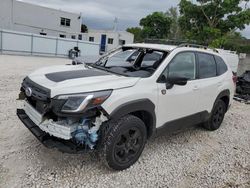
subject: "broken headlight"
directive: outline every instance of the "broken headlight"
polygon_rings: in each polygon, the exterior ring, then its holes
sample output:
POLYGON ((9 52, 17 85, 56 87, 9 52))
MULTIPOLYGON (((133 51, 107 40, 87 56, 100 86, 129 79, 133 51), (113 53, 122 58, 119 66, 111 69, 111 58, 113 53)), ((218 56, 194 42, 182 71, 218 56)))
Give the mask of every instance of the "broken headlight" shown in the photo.
POLYGON ((96 107, 100 105, 111 95, 112 91, 113 90, 108 90, 104 91, 88 93, 77 94, 61 95, 56 97, 56 99, 61 100, 66 100, 66 101, 62 107, 61 111, 65 113, 76 113, 84 111, 84 110, 89 109, 96 107))

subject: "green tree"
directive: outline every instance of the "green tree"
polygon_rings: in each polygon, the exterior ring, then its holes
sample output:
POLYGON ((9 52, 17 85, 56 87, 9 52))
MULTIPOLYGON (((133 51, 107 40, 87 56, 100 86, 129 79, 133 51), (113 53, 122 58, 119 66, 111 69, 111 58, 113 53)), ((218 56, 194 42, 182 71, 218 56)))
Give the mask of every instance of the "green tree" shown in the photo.
POLYGON ((130 27, 132 28, 128 28, 127 31, 128 32, 132 33, 133 35, 134 33, 134 38, 135 42, 143 42, 144 38, 143 40, 142 33, 142 29, 139 27, 130 27))
POLYGON ((153 38, 160 39, 165 38, 169 35, 170 31, 170 27, 172 22, 172 19, 162 12, 155 12, 151 14, 140 20, 140 26, 142 26, 142 37, 147 38, 153 38))
POLYGON ((170 31, 169 38, 172 39, 180 39, 182 36, 180 28, 178 23, 179 15, 177 7, 171 7, 165 14, 172 19, 172 22, 170 27, 170 31))
POLYGON ((233 32, 238 29, 240 30, 244 29, 246 24, 247 26, 250 22, 250 10, 247 5, 249 0, 244 1, 240 0, 197 0, 197 3, 193 3, 187 0, 181 0, 179 6, 181 15, 179 19, 179 24, 181 28, 185 33, 186 37, 191 40, 195 40, 199 42, 209 44, 216 45, 215 47, 225 44, 226 36, 229 32, 233 32))

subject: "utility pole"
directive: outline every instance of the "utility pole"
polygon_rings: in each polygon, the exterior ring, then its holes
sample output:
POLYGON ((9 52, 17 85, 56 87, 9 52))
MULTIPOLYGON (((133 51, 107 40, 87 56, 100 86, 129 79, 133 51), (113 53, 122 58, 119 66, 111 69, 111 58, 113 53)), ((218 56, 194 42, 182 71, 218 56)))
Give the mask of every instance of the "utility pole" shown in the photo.
POLYGON ((113 31, 117 31, 118 22, 118 18, 116 17, 115 16, 114 22, 113 31))

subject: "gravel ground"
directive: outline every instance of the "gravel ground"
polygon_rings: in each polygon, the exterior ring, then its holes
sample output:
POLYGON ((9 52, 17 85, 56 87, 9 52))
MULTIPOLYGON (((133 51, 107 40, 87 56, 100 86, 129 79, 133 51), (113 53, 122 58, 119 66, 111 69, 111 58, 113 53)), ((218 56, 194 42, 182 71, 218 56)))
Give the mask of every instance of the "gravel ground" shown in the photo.
POLYGON ((65 59, 31 57, 13 56, 8 56, 0 55, 0 132, 0 187, 115 187, 228 187, 250 187, 250 105, 234 102, 230 110, 227 114, 221 128, 215 132, 209 132, 201 128, 199 128, 172 135, 168 135, 154 139, 149 140, 142 155, 137 163, 126 171, 116 172, 109 170, 100 162, 97 156, 93 154, 75 155, 64 154, 54 150, 47 149, 39 143, 36 139, 22 124, 15 115, 16 108, 21 106, 21 102, 16 100, 22 79, 33 70, 43 66, 70 63, 70 61, 65 59))

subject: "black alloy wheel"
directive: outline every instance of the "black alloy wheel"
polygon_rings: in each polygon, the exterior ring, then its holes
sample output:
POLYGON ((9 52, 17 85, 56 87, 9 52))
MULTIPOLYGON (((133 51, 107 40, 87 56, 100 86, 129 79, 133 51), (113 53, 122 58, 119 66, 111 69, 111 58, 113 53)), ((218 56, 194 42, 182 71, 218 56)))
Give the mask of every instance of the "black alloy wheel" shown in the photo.
POLYGON ((118 138, 118 141, 115 146, 114 151, 115 149, 114 155, 115 153, 115 159, 120 163, 126 163, 130 161, 133 157, 137 155, 140 150, 140 148, 142 144, 143 138, 142 133, 138 128, 134 127, 127 130, 121 134, 118 138))
POLYGON ((212 131, 217 130, 221 125, 224 119, 224 118, 226 111, 226 105, 224 101, 220 100, 218 100, 215 104, 213 109, 211 113, 211 115, 208 121, 204 123, 204 127, 209 130, 212 131))
POLYGON ((128 168, 136 162, 140 156, 144 148, 147 138, 147 130, 145 125, 143 121, 137 117, 132 115, 127 115, 116 121, 111 121, 106 124, 108 128, 101 144, 100 151, 101 157, 107 165, 109 167, 116 170, 123 170, 128 168))

